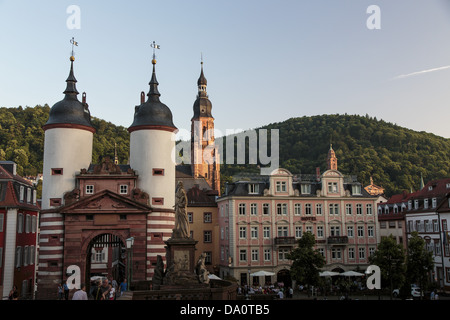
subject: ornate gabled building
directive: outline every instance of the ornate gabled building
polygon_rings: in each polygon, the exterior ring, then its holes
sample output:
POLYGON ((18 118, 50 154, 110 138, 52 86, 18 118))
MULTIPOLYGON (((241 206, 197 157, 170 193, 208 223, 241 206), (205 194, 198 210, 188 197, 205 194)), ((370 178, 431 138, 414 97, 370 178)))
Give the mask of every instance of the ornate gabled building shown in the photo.
POLYGON ((314 233, 316 240, 316 247, 326 259, 325 269, 335 271, 363 269, 369 265, 369 256, 374 252, 379 241, 379 234, 376 211, 376 198, 367 193, 354 176, 345 176, 337 170, 337 159, 331 147, 328 153, 327 169, 322 175, 312 174, 295 175, 282 168, 276 169, 268 176, 254 176, 227 184, 225 193, 217 200, 219 208, 220 246, 220 277, 231 275, 242 284, 246 283, 263 285, 267 282, 284 282, 285 286, 291 286, 290 269, 290 262, 287 258, 287 253, 295 247, 298 239, 306 232, 314 233), (250 278, 249 273, 261 270, 276 274, 262 279, 258 277, 250 278))
POLYGON ((57 285, 68 278, 68 267, 77 266, 80 270, 81 281, 89 286, 91 277, 95 275, 112 275, 117 281, 126 276, 135 281, 151 281, 159 254, 165 259, 165 241, 171 236, 174 225, 175 185, 175 164, 171 157, 175 144, 175 133, 177 129, 173 123, 171 110, 160 101, 155 69, 156 60, 152 59, 153 69, 147 101, 141 92, 141 104, 135 107, 133 122, 129 128, 130 136, 130 165, 119 165, 105 157, 100 164, 91 164, 94 128, 91 122, 85 93, 81 102, 77 98, 78 93, 73 69, 74 59, 72 55, 70 71, 64 99, 51 107, 48 121, 43 128, 45 133, 43 184, 38 282, 38 299, 54 299, 57 285), (127 249, 127 240, 134 245, 127 249))

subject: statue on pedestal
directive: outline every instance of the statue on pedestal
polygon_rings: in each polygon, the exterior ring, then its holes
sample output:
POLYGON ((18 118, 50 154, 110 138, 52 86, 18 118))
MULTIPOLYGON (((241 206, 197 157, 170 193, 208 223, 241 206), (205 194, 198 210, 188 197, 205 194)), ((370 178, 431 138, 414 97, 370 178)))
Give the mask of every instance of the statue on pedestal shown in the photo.
POLYGON ((172 238, 178 238, 176 239, 182 238, 180 239, 190 238, 190 233, 189 226, 186 209, 187 203, 187 198, 186 193, 183 186, 183 182, 179 181, 177 187, 176 192, 175 207, 174 205, 175 211, 175 228, 173 229, 173 233, 172 238))

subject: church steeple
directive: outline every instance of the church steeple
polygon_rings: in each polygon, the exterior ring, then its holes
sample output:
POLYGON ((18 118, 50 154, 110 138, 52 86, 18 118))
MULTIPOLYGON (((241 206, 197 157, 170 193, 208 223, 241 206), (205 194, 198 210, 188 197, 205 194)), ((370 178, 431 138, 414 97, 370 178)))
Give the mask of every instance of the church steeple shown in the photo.
POLYGON ((328 152, 327 161, 327 170, 337 170, 337 158, 334 151, 332 147, 332 144, 330 144, 330 148, 328 152))
POLYGON ((195 102, 193 107, 194 115, 192 119, 197 119, 200 117, 208 117, 213 118, 211 113, 212 105, 207 94, 207 81, 203 69, 203 59, 201 62, 201 71, 200 76, 197 82, 198 87, 198 91, 197 98, 195 102))

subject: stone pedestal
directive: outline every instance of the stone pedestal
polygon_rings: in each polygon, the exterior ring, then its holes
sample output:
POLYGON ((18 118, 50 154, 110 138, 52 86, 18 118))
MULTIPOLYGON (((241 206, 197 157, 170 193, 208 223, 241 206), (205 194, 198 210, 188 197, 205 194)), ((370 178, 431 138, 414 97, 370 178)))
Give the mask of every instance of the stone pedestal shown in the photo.
POLYGON ((166 260, 167 266, 166 271, 161 289, 170 287, 179 286, 195 287, 200 284, 195 271, 196 262, 195 259, 195 246, 197 242, 196 240, 189 238, 171 238, 165 242, 166 244, 166 260))

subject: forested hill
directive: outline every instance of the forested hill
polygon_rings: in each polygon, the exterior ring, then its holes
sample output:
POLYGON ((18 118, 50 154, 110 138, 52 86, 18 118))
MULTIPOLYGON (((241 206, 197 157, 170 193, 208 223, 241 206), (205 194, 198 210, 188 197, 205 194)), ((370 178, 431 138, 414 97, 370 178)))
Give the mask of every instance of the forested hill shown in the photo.
MULTIPOLYGON (((419 189, 420 177, 422 173, 425 183, 432 179, 450 177, 450 140, 424 132, 418 132, 367 116, 343 115, 322 115, 309 117, 292 118, 283 122, 269 124, 261 129, 279 129, 280 149, 280 165, 293 173, 307 173, 314 174, 317 166, 323 172, 326 167, 326 157, 331 142, 338 158, 338 170, 347 175, 356 175, 363 185, 368 185, 371 175, 375 183, 385 188, 388 195, 411 189, 419 189)), ((42 126, 46 123, 50 109, 48 105, 31 108, 0 108, 0 160, 14 160, 18 165, 18 173, 22 175, 35 175, 42 172, 44 136, 42 126)), ((93 117, 92 122, 97 131, 94 138, 93 162, 98 162, 99 157, 105 155, 114 156, 114 144, 116 143, 120 163, 127 163, 129 151, 129 135, 127 128, 93 117)), ((260 172, 254 166, 221 165, 223 181, 227 181, 230 175, 235 174, 242 170, 260 172)))

